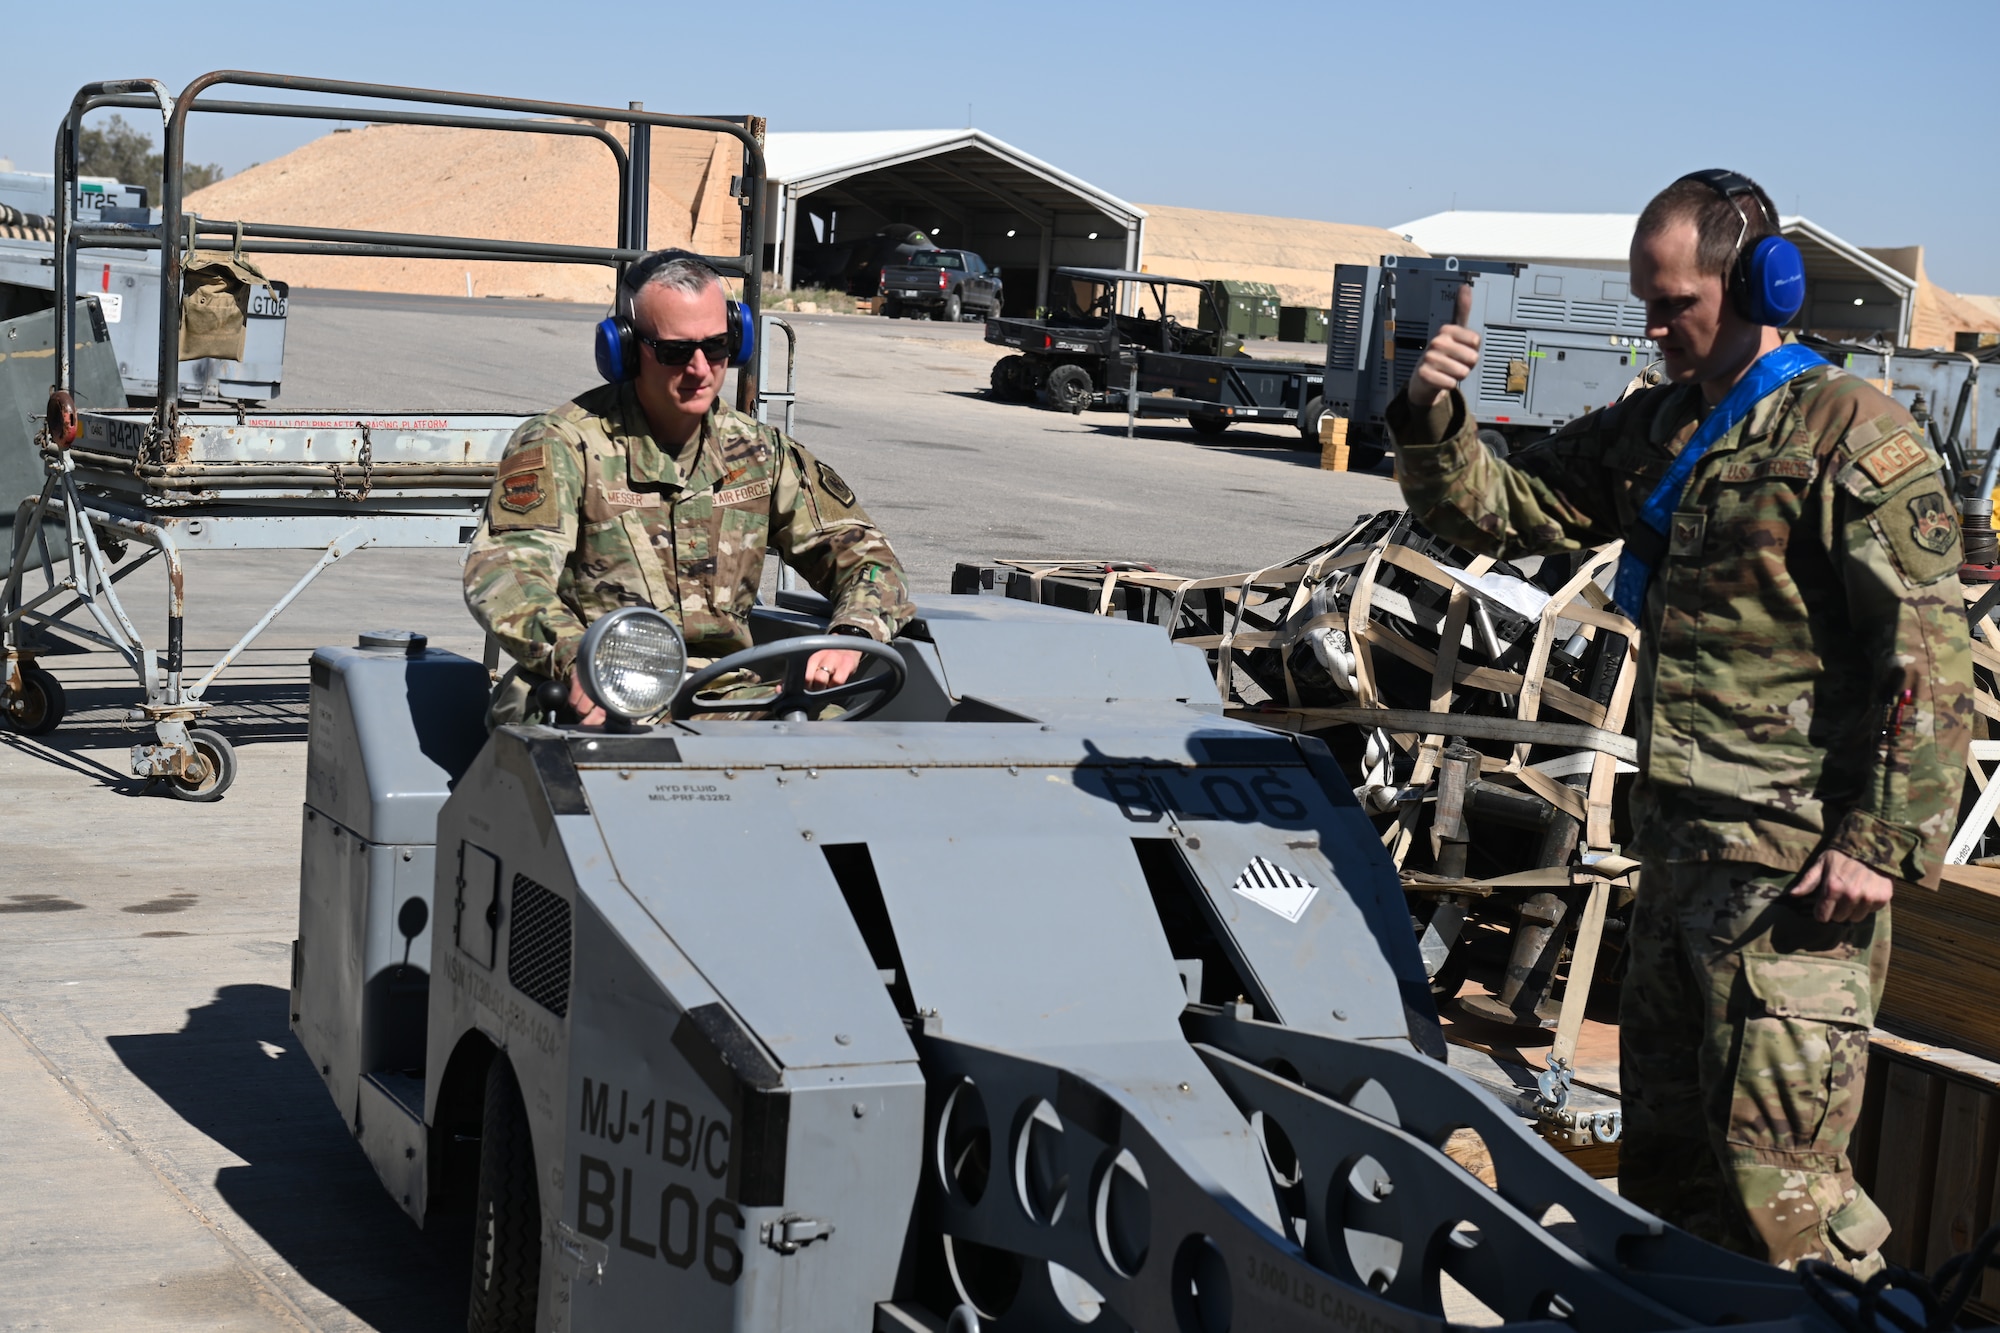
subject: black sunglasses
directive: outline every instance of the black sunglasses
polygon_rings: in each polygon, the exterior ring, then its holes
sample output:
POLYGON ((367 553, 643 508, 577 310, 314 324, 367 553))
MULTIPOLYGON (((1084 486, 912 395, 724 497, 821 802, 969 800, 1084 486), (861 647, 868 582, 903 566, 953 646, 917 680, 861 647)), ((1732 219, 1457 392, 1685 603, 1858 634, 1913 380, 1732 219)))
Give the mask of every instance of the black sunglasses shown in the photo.
POLYGON ((634 334, 638 342, 651 348, 656 359, 662 366, 679 367, 689 364, 696 350, 700 350, 706 360, 712 364, 724 361, 730 349, 730 339, 727 332, 699 340, 679 339, 657 339, 634 334))

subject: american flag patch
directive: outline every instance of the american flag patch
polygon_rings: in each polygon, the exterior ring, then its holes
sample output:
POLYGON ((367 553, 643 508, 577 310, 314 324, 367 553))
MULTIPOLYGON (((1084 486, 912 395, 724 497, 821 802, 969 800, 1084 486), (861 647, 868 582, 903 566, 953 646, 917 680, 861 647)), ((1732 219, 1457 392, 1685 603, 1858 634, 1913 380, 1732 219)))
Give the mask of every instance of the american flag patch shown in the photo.
POLYGON ((1300 920, 1319 890, 1316 885, 1261 857, 1255 857, 1232 884, 1233 892, 1295 924, 1300 920))

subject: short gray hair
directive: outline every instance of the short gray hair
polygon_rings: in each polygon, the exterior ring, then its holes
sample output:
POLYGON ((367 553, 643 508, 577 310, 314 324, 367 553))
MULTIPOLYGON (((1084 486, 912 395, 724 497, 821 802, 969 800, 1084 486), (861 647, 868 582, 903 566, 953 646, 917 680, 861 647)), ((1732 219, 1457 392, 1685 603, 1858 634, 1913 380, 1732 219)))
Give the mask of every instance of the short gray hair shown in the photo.
POLYGON ((719 271, 699 258, 684 254, 656 264, 652 259, 639 261, 628 273, 628 283, 635 297, 643 290, 653 287, 665 287, 691 295, 699 295, 722 281, 719 271))

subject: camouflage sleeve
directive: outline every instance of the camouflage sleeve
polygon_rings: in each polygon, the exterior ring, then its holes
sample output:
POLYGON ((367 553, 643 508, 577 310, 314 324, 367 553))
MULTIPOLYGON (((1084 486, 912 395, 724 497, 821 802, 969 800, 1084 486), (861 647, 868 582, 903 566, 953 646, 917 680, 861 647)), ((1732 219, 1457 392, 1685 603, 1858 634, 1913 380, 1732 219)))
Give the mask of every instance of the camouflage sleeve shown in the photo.
POLYGON ((1467 549, 1502 557, 1583 549, 1621 538, 1615 507, 1600 461, 1607 438, 1620 428, 1624 414, 1615 407, 1586 416, 1502 463, 1477 438, 1477 427, 1460 392, 1454 390, 1420 413, 1399 393, 1385 415, 1396 450, 1398 476, 1409 508, 1434 533, 1467 549))
POLYGON ((527 421, 517 430, 504 451, 484 515, 471 545, 463 573, 465 598, 472 615, 522 666, 549 677, 567 676, 586 626, 559 593, 564 570, 577 545, 584 468, 580 447, 555 419, 544 416, 527 421))
POLYGON ((1934 456, 1906 423, 1886 418, 1853 428, 1835 463, 1827 537, 1847 591, 1850 621, 1863 634, 1876 688, 1857 740, 1875 751, 1870 775, 1860 799, 1831 832, 1828 845, 1893 878, 1934 885, 1957 820, 1973 712, 1971 649, 1958 578, 1962 552, 1955 511, 1934 456))
POLYGON ((848 485, 833 468, 781 434, 779 441, 783 457, 773 501, 773 544, 782 558, 834 604, 831 626, 852 626, 885 643, 915 616, 905 574, 885 535, 872 523, 848 485))

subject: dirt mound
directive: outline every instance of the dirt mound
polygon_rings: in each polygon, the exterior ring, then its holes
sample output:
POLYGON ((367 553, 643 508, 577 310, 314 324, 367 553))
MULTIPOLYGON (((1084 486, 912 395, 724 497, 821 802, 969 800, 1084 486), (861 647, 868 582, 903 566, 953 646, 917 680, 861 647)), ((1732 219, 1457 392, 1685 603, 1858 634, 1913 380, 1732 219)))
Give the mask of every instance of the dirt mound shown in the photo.
MULTIPOLYGON (((615 162, 603 144, 589 138, 389 124, 337 131, 187 197, 187 208, 206 218, 606 246, 616 242, 617 178, 615 162)), ((255 260, 269 276, 300 286, 465 296, 468 272, 476 295, 517 296, 588 302, 609 301, 611 270, 600 266, 266 255, 255 260)), ((740 211, 729 193, 729 178, 740 171, 740 146, 729 136, 657 129, 653 130, 648 239, 653 247, 688 246, 705 253, 736 253, 740 211)))
MULTIPOLYGON (((1396 234, 1376 227, 1145 204, 1144 264, 1149 271, 1197 279, 1221 278, 1270 283, 1279 289, 1283 304, 1322 308, 1330 303, 1334 268, 1339 264, 1376 264, 1384 254, 1424 256, 1427 252, 1396 234)), ((1192 321, 1196 313, 1196 297, 1180 293, 1169 304, 1176 317, 1192 321)))
POLYGON ((1863 247, 1866 253, 1916 281, 1908 345, 1914 348, 1951 348, 1958 332, 2000 332, 2000 311, 1989 298, 1961 296, 1933 283, 1925 272, 1922 245, 1898 247, 1863 247))

